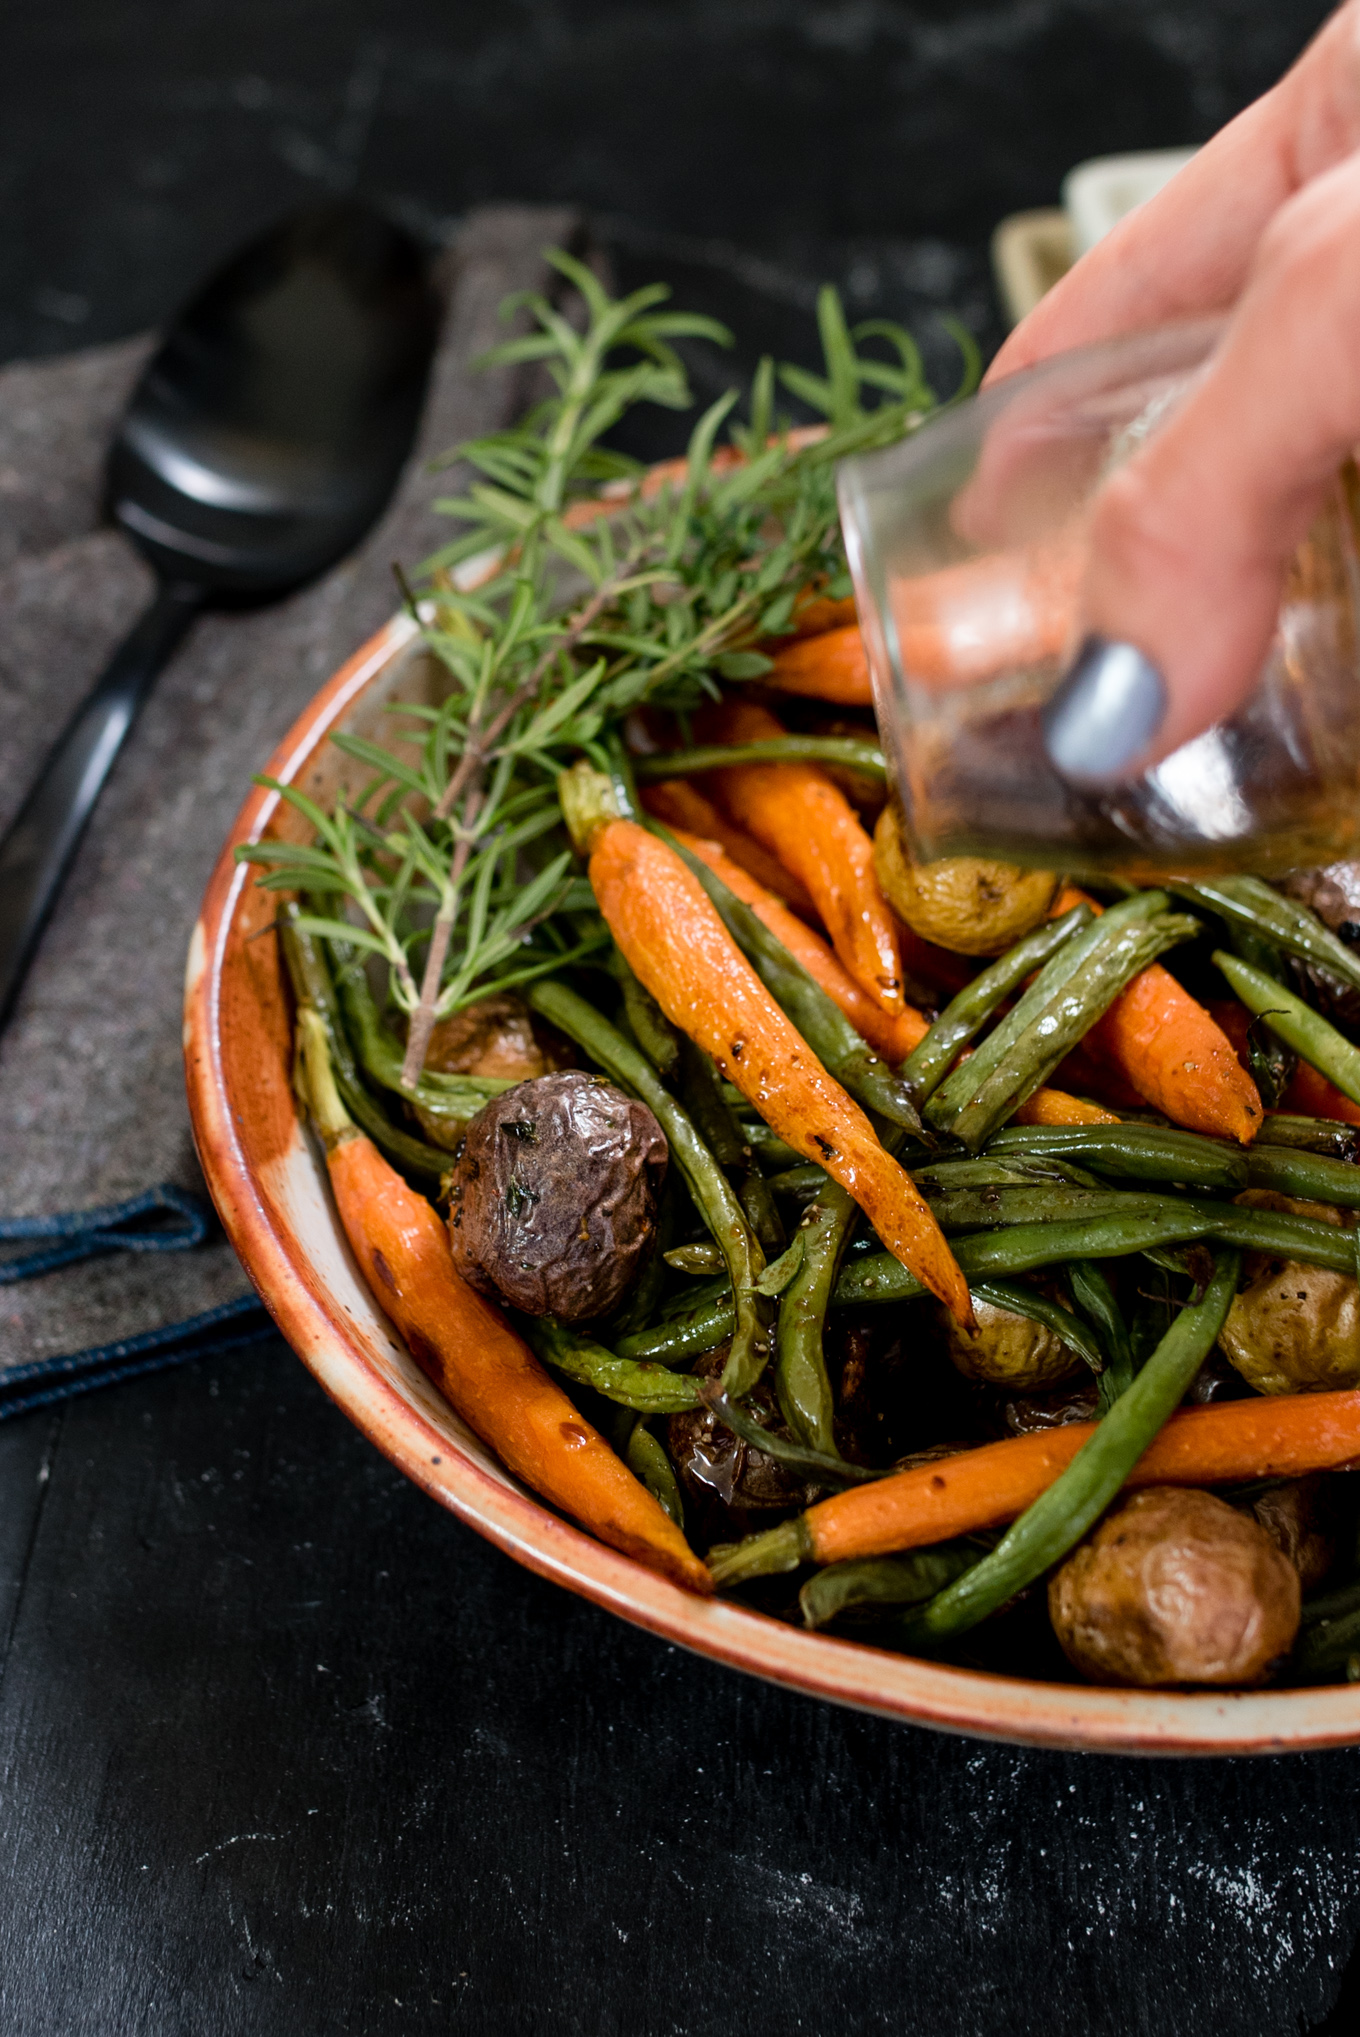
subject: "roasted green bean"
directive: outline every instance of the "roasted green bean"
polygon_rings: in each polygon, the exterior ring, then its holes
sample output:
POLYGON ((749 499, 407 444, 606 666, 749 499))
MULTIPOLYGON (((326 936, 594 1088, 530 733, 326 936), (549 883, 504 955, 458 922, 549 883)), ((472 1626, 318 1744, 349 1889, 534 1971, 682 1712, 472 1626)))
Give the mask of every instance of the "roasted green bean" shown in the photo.
POLYGON ((973 1627, 1065 1556, 1113 1501, 1135 1465, 1184 1397, 1215 1341, 1236 1291, 1241 1255, 1230 1249, 1217 1253, 1214 1273, 1200 1303, 1184 1308, 1146 1364, 1063 1473, 1014 1523, 993 1551, 946 1588, 898 1629, 898 1644, 909 1649, 931 1649, 973 1627))
POLYGON ((1061 1157, 1112 1177, 1177 1184, 1214 1193, 1236 1194, 1247 1186, 1247 1163, 1239 1148, 1172 1127, 1122 1124, 1061 1127, 1009 1126, 996 1133, 987 1144, 988 1155, 1010 1157, 1017 1152, 1034 1157, 1061 1157))
POLYGON ((695 1203, 727 1261, 734 1295, 732 1342, 724 1378, 729 1391, 738 1395, 748 1392, 759 1377, 770 1354, 769 1308, 754 1286, 765 1266, 764 1254, 723 1171, 698 1134, 689 1116, 661 1083, 648 1062, 589 1003, 561 983, 542 978, 526 989, 527 1002, 585 1050, 611 1077, 633 1091, 654 1113, 667 1139, 671 1155, 689 1185, 695 1203))
POLYGON ((1167 913, 1135 917, 1131 909, 1143 902, 1141 897, 1115 907, 1061 949, 1017 1007, 941 1087, 926 1115, 974 1152, 1045 1081, 1136 974, 1169 947, 1198 933, 1200 924, 1187 916, 1167 913), (1044 984, 1050 970, 1060 971, 1077 949, 1083 949, 1078 966, 1044 984))
POLYGON ((788 1169, 802 1164, 800 1155, 758 1118, 754 1119, 748 1117, 738 1117, 739 1126, 744 1138, 761 1160, 762 1165, 778 1169, 788 1169))
POLYGON ((1332 1158, 1318 1153, 1278 1146, 1264 1147, 1256 1145, 1247 1154, 1249 1185, 1254 1188, 1269 1189, 1290 1196, 1348 1208, 1360 1208, 1360 1168, 1347 1160, 1332 1158))
POLYGON ((667 1018, 659 1005, 638 979, 620 950, 616 946, 610 958, 610 969, 620 986, 626 1016, 639 1047, 664 1080, 673 1079, 679 1060, 681 1035, 667 1018))
POLYGON ((1133 1353, 1128 1328, 1110 1282, 1097 1262, 1089 1258, 1074 1261, 1069 1270, 1071 1291, 1077 1308, 1098 1332, 1106 1359, 1099 1386, 1099 1407, 1103 1415, 1132 1382, 1134 1376, 1133 1353))
POLYGON ((1167 889, 1209 910, 1277 948, 1324 969, 1354 988, 1360 988, 1360 959, 1305 904, 1288 898, 1257 876, 1234 875, 1196 881, 1165 879, 1167 889))
POLYGON ((618 1339, 616 1350, 618 1357, 678 1365, 717 1347, 733 1336, 736 1318, 730 1287, 722 1297, 698 1302, 693 1306, 660 1322, 651 1328, 631 1333, 618 1339))
POLYGON ((283 906, 278 917, 279 938, 297 1003, 315 1010, 325 1027, 336 1083, 345 1104, 357 1123, 398 1165, 428 1181, 439 1182, 452 1163, 452 1154, 421 1141, 393 1125, 364 1085, 355 1064, 350 1043, 340 1015, 326 962, 316 937, 297 929, 291 906, 283 906))
POLYGON ((576 1382, 621 1405, 646 1414, 664 1414, 692 1409, 701 1404, 700 1382, 686 1374, 678 1374, 659 1364, 623 1360, 595 1341, 547 1316, 521 1319, 523 1333, 540 1358, 576 1382))
POLYGON ((425 1068, 413 1089, 401 1083, 402 1049, 395 1036, 381 1019, 371 993, 360 952, 333 938, 325 944, 331 958, 338 1001, 361 1068, 375 1084, 416 1103, 432 1115, 457 1124, 474 1117, 487 1101, 514 1086, 511 1079, 447 1074, 425 1068))
POLYGON ((1334 1120, 1277 1112, 1268 1114, 1254 1142, 1253 1152, 1265 1147, 1282 1147, 1316 1153, 1353 1164, 1360 1161, 1360 1127, 1334 1120))
POLYGON ((786 735, 744 744, 695 746, 634 760, 634 775, 642 783, 742 764, 799 761, 839 764, 884 782, 887 770, 881 749, 869 741, 850 738, 796 735, 786 735))
POLYGON ((1354 1102, 1360 1103, 1360 1050, 1324 1018, 1282 984, 1234 956, 1216 950, 1213 959, 1246 1007, 1265 1021, 1275 1033, 1354 1102))
MULTIPOLYGON (((1080 1258, 1101 1259, 1125 1256, 1154 1247, 1207 1239, 1345 1273, 1355 1271, 1355 1235, 1327 1223, 1284 1213, 1191 1199, 1129 1197, 1134 1209, 1091 1220, 1032 1222, 993 1232, 975 1232, 956 1239, 952 1250, 966 1278, 1006 1275, 1080 1258)), ((852 1262, 842 1273, 833 1296, 834 1307, 914 1300, 926 1291, 889 1253, 877 1253, 852 1262)))
POLYGON ((854 1559, 828 1566, 816 1572, 800 1589, 799 1603, 805 1626, 813 1630, 824 1626, 845 1612, 878 1607, 894 1609, 927 1601, 979 1561, 986 1553, 985 1546, 970 1540, 962 1540, 897 1556, 854 1559))
POLYGON ((645 1417, 634 1423, 622 1453, 629 1468, 647 1488, 678 1527, 684 1532, 684 1509, 679 1483, 674 1469, 663 1445, 647 1426, 645 1417))
POLYGON ((932 1214, 946 1235, 1050 1221, 1096 1223, 1107 1217, 1117 1218, 1159 1213, 1167 1207, 1168 1197, 1151 1192, 1142 1193, 1107 1187, 1090 1190, 1066 1185, 1032 1182, 998 1187, 926 1191, 932 1214))
POLYGON ((1146 924, 1167 908, 1169 901, 1166 892, 1156 891, 1134 895, 1099 918, 1092 917, 1057 949, 1001 1024, 981 1044, 967 1062, 956 1069, 935 1092, 925 1115, 940 1129, 971 1099, 979 1082, 989 1077, 1004 1063, 1012 1041, 1046 1010, 1053 999, 1083 969, 1088 959, 1112 939, 1116 942, 1130 925, 1146 924))
POLYGON ((958 1052, 974 1038, 999 1006, 1031 973, 1046 964, 1068 939, 1095 918, 1091 907, 1083 904, 1036 930, 983 970, 951 1001, 904 1063, 901 1072, 919 1108, 925 1104, 946 1075, 958 1052))
POLYGON ((781 1294, 776 1328, 775 1383, 780 1409, 789 1428, 801 1443, 834 1459, 839 1457, 834 1435, 834 1401, 824 1355, 824 1331, 826 1314, 849 1236, 859 1211, 848 1191, 830 1182, 805 1212, 798 1232, 803 1248, 797 1268, 781 1294))
POLYGON ((678 1063, 681 1097, 705 1143, 735 1189, 754 1234, 767 1257, 776 1256, 785 1248, 786 1234, 772 1194, 724 1096, 722 1085, 710 1058, 683 1034, 679 1044, 678 1063))
POLYGON ((1350 1683, 1360 1682, 1360 1584, 1352 1584, 1303 1605, 1299 1635, 1290 1661, 1288 1678, 1307 1682, 1335 1679, 1339 1673, 1350 1683))

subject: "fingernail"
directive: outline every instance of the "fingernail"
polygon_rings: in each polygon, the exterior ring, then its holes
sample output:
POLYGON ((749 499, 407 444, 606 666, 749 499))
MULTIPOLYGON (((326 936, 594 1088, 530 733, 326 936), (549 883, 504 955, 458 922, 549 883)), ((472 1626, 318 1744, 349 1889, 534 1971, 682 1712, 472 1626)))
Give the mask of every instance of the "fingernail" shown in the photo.
POLYGON ((1145 751, 1163 720, 1167 703, 1166 686, 1158 669, 1132 644, 1089 635, 1042 716, 1045 741, 1050 760, 1067 779, 1097 783, 1116 779, 1145 751))

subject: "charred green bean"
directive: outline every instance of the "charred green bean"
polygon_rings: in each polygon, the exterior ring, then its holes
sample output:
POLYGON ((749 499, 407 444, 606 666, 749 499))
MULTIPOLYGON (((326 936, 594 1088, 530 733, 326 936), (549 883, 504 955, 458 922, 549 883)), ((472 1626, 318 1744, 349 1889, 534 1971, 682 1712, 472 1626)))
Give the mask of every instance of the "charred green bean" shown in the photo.
POLYGON ((986 1546, 967 1539, 892 1557, 854 1559, 828 1566, 816 1572, 800 1589, 799 1605, 806 1628, 822 1628, 843 1613, 880 1607, 893 1610, 927 1601, 982 1559, 986 1546))
POLYGON ((883 753, 875 743, 860 739, 801 735, 786 735, 743 744, 694 746, 634 760, 634 773, 639 782, 650 782, 671 777, 697 774, 738 764, 801 761, 839 764, 884 782, 887 774, 883 753))
MULTIPOLYGON (((1028 995, 937 1093, 932 1119, 974 1151, 1051 1075, 1059 1062, 1103 1014, 1131 979, 1167 948, 1198 933, 1199 923, 1188 916, 1165 913, 1149 917, 1124 917, 1141 899, 1113 908, 1085 934, 1079 933, 1048 967, 1065 963, 1071 951, 1090 938, 1091 945, 1076 968, 1031 1007, 1028 995)), ((1039 994, 1046 970, 1033 988, 1039 994)))
POLYGON ((522 1331, 539 1357, 567 1377, 617 1403, 646 1414, 665 1414, 692 1409, 700 1404, 700 1382, 685 1374, 678 1374, 659 1364, 623 1359, 591 1339, 547 1316, 521 1319, 522 1331))
POLYGON ((1010 1126, 999 1131, 988 1141, 987 1154, 1009 1158, 1016 1153, 1034 1157, 1058 1157, 1079 1163, 1099 1173, 1120 1178, 1179 1184, 1213 1193, 1236 1194, 1248 1185, 1247 1161, 1239 1148, 1172 1127, 1123 1124, 1058 1127, 1010 1126))
POLYGON ((839 1457, 834 1435, 834 1401, 824 1355, 824 1321, 850 1234, 859 1210, 846 1190, 830 1182, 804 1213, 798 1235, 803 1243, 798 1267, 781 1294, 777 1321, 774 1378, 780 1409, 789 1428, 803 1445, 834 1459, 839 1457))
POLYGON ((1243 1003, 1266 1023, 1275 1033, 1354 1102, 1360 1103, 1360 1050, 1324 1018, 1282 984, 1238 958, 1217 950, 1213 959, 1243 1003))
POLYGON ((1069 938, 1096 918, 1090 906, 1083 904, 1036 930, 983 970, 952 1000, 905 1062, 901 1072, 919 1107, 925 1104, 946 1075, 958 1052, 978 1034, 1001 1003, 1034 971, 1044 966, 1069 938))
POLYGON ((1232 875, 1197 881, 1168 879, 1165 888, 1286 952, 1324 969, 1351 986, 1360 989, 1360 958, 1305 905, 1280 893, 1262 879, 1247 875, 1232 875))
POLYGON ((439 1182, 451 1164, 451 1155, 397 1128, 389 1119, 363 1083, 356 1066, 347 1032, 342 1022, 326 961, 316 937, 297 929, 291 906, 282 907, 278 922, 280 943, 298 1004, 315 1010, 325 1027, 337 1086, 348 1110, 364 1131, 401 1167, 429 1181, 439 1182))
POLYGON ((1335 1120, 1275 1112, 1267 1115, 1254 1143, 1253 1152, 1265 1147, 1282 1147, 1316 1153, 1352 1164, 1360 1162, 1360 1127, 1335 1120))

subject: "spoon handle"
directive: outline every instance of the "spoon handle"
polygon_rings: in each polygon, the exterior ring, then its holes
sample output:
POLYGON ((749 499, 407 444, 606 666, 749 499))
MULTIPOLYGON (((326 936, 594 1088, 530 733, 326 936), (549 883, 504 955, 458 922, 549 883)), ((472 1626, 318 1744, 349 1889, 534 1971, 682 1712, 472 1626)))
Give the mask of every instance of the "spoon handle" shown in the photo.
POLYGON ((80 836, 125 737, 151 687, 204 600, 204 590, 194 583, 162 581, 152 602, 114 654, 99 681, 68 723, 0 846, 0 1026, 5 1022, 80 836))

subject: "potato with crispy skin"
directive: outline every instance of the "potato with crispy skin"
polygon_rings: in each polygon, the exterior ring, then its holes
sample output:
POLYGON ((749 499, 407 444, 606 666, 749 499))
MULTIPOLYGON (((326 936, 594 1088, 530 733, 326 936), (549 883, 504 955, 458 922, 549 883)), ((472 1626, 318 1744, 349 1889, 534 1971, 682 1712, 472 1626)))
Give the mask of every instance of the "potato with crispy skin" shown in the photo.
POLYGON ((1044 921, 1060 882, 1056 874, 978 858, 958 857, 921 864, 913 857, 898 805, 893 801, 883 810, 874 833, 874 867, 880 888, 897 915, 920 936, 947 949, 973 956, 998 956, 1044 921))
POLYGON ((449 1229, 455 1267, 470 1285, 534 1316, 551 1314, 567 1324, 597 1319, 616 1309, 656 1247, 658 1199, 669 1158, 666 1138, 651 1111, 599 1076, 565 1070, 523 1083, 492 1100, 471 1122, 451 1177, 449 1229))
POLYGON ((1207 1492, 1193 1488, 1150 1487, 1117 1504, 1067 1559, 1049 1582, 1049 1612, 1057 1638, 1073 1665, 1092 1682, 1147 1687, 1190 1684, 1243 1686, 1260 1683, 1293 1645, 1300 1614, 1300 1574, 1256 1520, 1207 1492))
POLYGON ((1020 1393, 1044 1391, 1069 1379, 1082 1369, 1083 1360, 1046 1325, 975 1297, 976 1335, 969 1335, 943 1310, 937 1311, 952 1362, 966 1378, 1020 1393))
MULTIPOLYGON (((1257 1252, 1246 1258, 1247 1284, 1232 1304, 1218 1343, 1240 1375, 1259 1393, 1276 1394, 1353 1388, 1360 1383, 1360 1294, 1355 1277, 1257 1252)), ((1312 1218, 1353 1230, 1356 1215, 1325 1204, 1289 1198, 1269 1190, 1248 1190, 1236 1198, 1239 1204, 1312 1218)))

